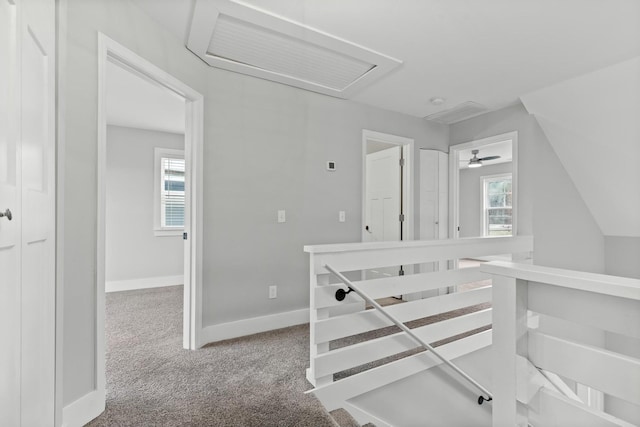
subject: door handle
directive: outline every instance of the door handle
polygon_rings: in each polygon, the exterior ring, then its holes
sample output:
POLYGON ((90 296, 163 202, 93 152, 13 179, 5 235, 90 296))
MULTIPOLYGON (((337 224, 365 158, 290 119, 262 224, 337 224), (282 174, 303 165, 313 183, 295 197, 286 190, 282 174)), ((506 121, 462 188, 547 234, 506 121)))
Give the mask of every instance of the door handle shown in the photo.
POLYGON ((4 212, 0 212, 0 218, 5 217, 10 221, 12 220, 12 214, 10 210, 10 209, 7 208, 4 212))

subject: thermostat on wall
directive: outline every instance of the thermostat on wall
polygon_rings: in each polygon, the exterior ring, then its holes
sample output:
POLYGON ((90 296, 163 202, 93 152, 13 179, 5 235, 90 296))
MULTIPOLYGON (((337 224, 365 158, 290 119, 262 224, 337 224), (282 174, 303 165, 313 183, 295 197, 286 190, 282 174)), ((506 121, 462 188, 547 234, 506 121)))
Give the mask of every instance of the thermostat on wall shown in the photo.
POLYGON ((335 171, 336 169, 336 162, 334 161, 327 161, 326 166, 327 164, 327 170, 330 171, 335 171))

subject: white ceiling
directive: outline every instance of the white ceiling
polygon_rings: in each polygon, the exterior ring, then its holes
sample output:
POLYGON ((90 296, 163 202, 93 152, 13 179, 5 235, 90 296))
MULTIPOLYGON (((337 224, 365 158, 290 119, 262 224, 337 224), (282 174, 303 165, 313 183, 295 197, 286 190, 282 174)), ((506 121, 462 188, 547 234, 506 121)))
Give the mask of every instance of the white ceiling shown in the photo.
MULTIPOLYGON (((640 1, 636 0, 400 0, 269 0, 247 0, 242 3, 297 22, 404 61, 401 67, 355 94, 352 99, 386 109, 422 117, 471 101, 496 109, 517 102, 521 95, 640 55, 640 1), (435 107, 428 101, 434 97, 446 98, 446 103, 435 107)), ((195 0, 132 0, 184 42, 187 36, 195 0)))
POLYGON ((171 91, 113 63, 109 62, 107 66, 107 124, 176 133, 184 133, 185 125, 185 103, 183 98, 171 91))

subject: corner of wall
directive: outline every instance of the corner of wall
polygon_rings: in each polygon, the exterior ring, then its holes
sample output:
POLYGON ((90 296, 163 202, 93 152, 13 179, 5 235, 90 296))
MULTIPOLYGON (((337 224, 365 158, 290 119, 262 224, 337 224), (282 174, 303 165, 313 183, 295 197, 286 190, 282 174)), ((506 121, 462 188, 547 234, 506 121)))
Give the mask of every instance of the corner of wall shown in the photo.
POLYGON ((284 312, 270 315, 251 318, 203 327, 200 342, 198 346, 201 347, 209 343, 230 339, 283 328, 304 324, 309 322, 309 308, 284 312))
POLYGON ((534 201, 532 218, 534 234, 542 252, 542 257, 535 257, 537 263, 549 266, 599 273, 605 273, 605 253, 604 236, 599 225, 555 151, 534 115, 528 114, 532 119, 531 138, 535 145, 535 157, 529 161, 531 178, 533 181, 534 201))
POLYGON ((535 240, 535 263, 541 265, 600 273, 604 272, 604 236, 590 211, 552 148, 534 116, 530 115, 522 104, 514 105, 457 123, 451 126, 451 134, 450 145, 457 144, 513 131, 518 131, 518 183, 519 233, 534 234, 535 240))
POLYGON ((640 279, 640 246, 640 236, 604 236, 605 258, 605 274, 626 277, 640 279))

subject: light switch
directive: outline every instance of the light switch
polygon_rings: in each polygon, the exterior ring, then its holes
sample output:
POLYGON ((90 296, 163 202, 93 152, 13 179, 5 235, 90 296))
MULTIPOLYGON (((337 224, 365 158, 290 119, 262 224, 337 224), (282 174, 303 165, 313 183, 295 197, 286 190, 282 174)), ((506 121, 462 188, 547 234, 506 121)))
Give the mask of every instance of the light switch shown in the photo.
POLYGON ((346 220, 346 212, 344 211, 339 211, 339 222, 345 222, 346 220))
POLYGON ((285 223, 286 221, 286 214, 285 210, 278 210, 277 215, 277 222, 280 223, 285 223))

